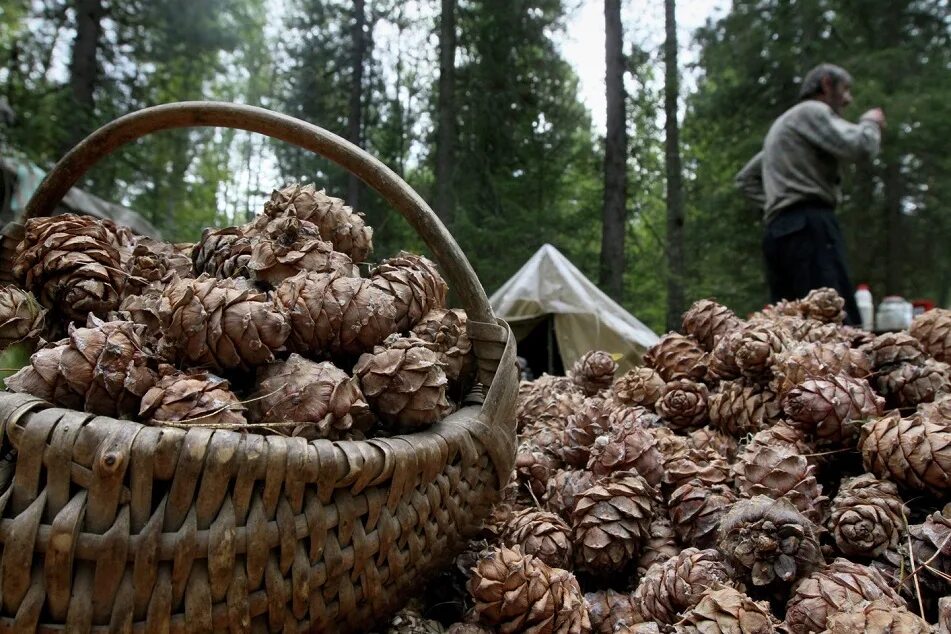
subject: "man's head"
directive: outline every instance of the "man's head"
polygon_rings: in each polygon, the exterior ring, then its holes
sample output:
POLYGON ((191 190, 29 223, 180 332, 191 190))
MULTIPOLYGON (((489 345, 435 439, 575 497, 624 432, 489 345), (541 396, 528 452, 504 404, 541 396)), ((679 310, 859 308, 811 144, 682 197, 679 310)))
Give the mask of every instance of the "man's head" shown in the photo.
POLYGON ((799 95, 800 101, 811 99, 818 100, 828 104, 838 114, 852 102, 851 89, 852 78, 847 71, 836 65, 823 63, 809 71, 802 82, 799 95))

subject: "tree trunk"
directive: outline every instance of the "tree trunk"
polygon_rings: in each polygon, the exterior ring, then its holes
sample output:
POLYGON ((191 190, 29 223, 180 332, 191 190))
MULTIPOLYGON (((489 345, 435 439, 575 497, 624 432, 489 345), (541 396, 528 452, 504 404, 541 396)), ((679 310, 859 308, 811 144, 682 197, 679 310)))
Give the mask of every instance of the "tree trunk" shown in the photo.
POLYGON ((675 0, 665 0, 666 17, 665 68, 665 156, 667 183, 666 197, 667 211, 667 256, 668 264, 667 287, 667 329, 672 330, 678 328, 684 307, 684 211, 681 162, 679 142, 678 108, 679 80, 677 58, 677 43, 675 9, 675 0))
POLYGON ((902 213, 901 209, 902 189, 902 180, 898 156, 885 160, 884 187, 886 222, 885 287, 886 294, 902 295, 902 274, 903 270, 901 253, 902 247, 902 213))
MULTIPOLYGON (((362 106, 363 74, 367 46, 365 0, 353 0, 353 23, 351 33, 351 77, 347 131, 347 139, 356 145, 362 146, 362 128, 363 110, 362 106)), ((361 181, 352 172, 348 177, 347 204, 354 208, 359 208, 361 181)))
POLYGON ((95 104, 94 93, 97 84, 98 74, 97 54, 102 30, 101 21, 105 13, 101 0, 75 0, 76 28, 76 35, 73 42, 69 67, 69 84, 72 103, 67 115, 69 122, 67 135, 63 140, 60 154, 64 154, 92 130, 95 104))
POLYGON ((625 262, 624 246, 626 229, 626 161, 627 147, 625 105, 625 94, 623 82, 624 66, 620 0, 604 0, 605 28, 606 94, 606 129, 604 171, 604 188, 599 282, 603 290, 618 302, 622 299, 625 262))
POLYGON ((451 227, 455 209, 455 200, 453 188, 456 144, 455 79, 456 24, 455 20, 456 0, 441 0, 440 32, 439 36, 440 48, 439 52, 440 60, 437 108, 438 112, 438 121, 435 174, 436 187, 435 198, 435 210, 446 225, 451 227))

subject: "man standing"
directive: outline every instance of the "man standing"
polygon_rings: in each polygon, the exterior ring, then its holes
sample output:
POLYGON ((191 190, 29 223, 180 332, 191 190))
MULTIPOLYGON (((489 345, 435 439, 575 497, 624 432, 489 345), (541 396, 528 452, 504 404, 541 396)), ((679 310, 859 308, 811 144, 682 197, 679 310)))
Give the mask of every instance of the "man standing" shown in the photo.
POLYGON ((877 155, 885 125, 885 116, 880 108, 868 110, 855 125, 841 118, 841 111, 852 102, 850 75, 841 67, 822 63, 807 74, 801 85, 799 103, 788 110, 773 123, 765 139, 763 148, 736 176, 737 187, 751 200, 764 210, 763 248, 772 302, 803 297, 812 289, 828 286, 835 289, 845 298, 848 323, 861 323, 846 265, 842 234, 834 211, 840 199, 840 164, 877 155))

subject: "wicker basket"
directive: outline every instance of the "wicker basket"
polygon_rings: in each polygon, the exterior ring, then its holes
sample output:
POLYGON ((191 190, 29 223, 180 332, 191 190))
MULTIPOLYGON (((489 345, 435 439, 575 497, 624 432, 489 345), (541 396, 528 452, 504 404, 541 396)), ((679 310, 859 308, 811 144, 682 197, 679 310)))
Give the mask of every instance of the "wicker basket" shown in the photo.
MULTIPOLYGON (((426 242, 467 312, 481 382, 489 388, 481 405, 468 405, 424 432, 388 438, 335 442, 202 429, 159 428, 57 408, 27 395, 0 393, 0 439, 4 453, 15 447, 17 460, 0 471, 0 631, 81 632, 167 632, 260 631, 365 632, 400 607, 435 567, 445 565, 488 512, 512 468, 515 450, 513 409, 517 387, 513 340, 507 326, 493 317, 486 295, 465 256, 425 202, 393 172, 352 144, 313 125, 259 108, 209 102, 184 102, 140 110, 102 127, 67 154, 46 178, 27 207, 27 217, 47 214, 90 166, 120 146, 159 129, 220 125, 267 134, 323 155, 356 174, 402 212, 426 242)), ((16 237, 17 227, 7 226, 2 235, 16 237)), ((9 273, 9 257, 5 253, 0 268, 9 273)))

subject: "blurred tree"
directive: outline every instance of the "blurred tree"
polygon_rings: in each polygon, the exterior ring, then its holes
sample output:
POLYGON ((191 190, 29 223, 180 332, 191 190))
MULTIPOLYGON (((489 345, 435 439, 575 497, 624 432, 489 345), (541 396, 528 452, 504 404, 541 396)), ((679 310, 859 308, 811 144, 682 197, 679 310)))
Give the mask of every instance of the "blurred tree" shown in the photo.
POLYGON ((626 202, 626 174, 627 144, 625 106, 623 41, 620 0, 604 0, 606 79, 606 128, 604 166, 604 187, 599 282, 601 286, 613 299, 620 301, 622 297, 625 262, 624 248, 627 213, 626 202))

